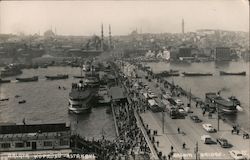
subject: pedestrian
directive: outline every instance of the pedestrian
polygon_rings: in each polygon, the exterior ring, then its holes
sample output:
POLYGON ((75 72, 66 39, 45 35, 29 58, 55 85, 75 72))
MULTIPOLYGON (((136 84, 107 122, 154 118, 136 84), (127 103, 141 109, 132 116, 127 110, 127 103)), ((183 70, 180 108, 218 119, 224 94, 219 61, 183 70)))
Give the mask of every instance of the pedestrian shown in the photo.
POLYGON ((168 159, 170 160, 171 156, 172 155, 168 154, 168 159))
POLYGON ((237 129, 237 135, 239 135, 239 129, 237 129))
POLYGON ((206 111, 204 109, 202 114, 203 114, 204 117, 206 111))
POLYGON ((178 134, 180 134, 180 128, 179 127, 177 128, 178 134))
POLYGON ((182 156, 181 160, 184 160, 184 157, 182 156))
POLYGON ((157 147, 159 147, 159 141, 155 142, 157 143, 157 147))
POLYGON ((171 152, 173 152, 173 146, 171 144, 171 152))
POLYGON ((183 144, 183 149, 187 148, 186 147, 185 141, 183 144))

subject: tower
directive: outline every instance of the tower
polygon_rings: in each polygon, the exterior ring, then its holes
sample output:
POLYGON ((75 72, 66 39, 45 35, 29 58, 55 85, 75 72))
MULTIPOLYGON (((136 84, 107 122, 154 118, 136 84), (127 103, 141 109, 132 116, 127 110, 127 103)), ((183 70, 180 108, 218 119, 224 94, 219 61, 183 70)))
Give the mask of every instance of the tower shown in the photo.
POLYGON ((103 28, 103 24, 101 24, 101 50, 103 50, 104 38, 103 28))
POLYGON ((186 33, 184 31, 184 26, 185 28, 184 23, 184 19, 182 19, 182 34, 186 33))
POLYGON ((110 50, 112 47, 112 43, 111 30, 111 26, 109 24, 109 46, 110 50))

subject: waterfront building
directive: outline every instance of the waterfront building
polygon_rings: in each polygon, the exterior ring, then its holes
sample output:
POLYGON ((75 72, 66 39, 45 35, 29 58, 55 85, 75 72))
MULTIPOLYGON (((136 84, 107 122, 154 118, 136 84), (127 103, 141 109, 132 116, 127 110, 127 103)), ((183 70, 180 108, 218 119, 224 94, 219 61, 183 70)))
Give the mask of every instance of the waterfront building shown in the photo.
POLYGON ((64 123, 59 123, 55 124, 41 124, 25 125, 27 124, 21 125, 1 125, 0 128, 0 150, 1 152, 10 151, 30 151, 43 150, 66 149, 70 149, 70 138, 71 134, 70 127, 66 126, 66 124, 64 123))
POLYGON ((231 52, 229 47, 216 47, 215 53, 215 57, 217 61, 230 61, 231 59, 231 52))

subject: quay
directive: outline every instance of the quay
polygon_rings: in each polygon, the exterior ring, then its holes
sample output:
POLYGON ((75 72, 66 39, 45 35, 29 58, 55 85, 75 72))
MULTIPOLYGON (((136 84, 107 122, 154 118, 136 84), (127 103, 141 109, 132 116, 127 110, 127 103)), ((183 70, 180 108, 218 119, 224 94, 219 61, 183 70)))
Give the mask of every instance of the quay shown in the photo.
MULTIPOLYGON (((187 113, 188 115, 183 119, 172 119, 163 109, 163 112, 153 112, 148 106, 145 110, 145 104, 147 107, 147 100, 142 98, 140 90, 133 84, 140 83, 145 84, 153 92, 158 96, 155 99, 159 106, 164 108, 162 101, 163 92, 176 92, 175 96, 184 103, 183 107, 190 103, 190 94, 181 88, 162 79, 155 79, 153 74, 148 73, 138 70, 136 74, 137 74, 139 78, 128 77, 124 76, 123 80, 123 84, 127 86, 128 95, 130 99, 136 99, 139 101, 133 102, 139 112, 139 116, 142 122, 146 127, 145 128, 149 130, 148 135, 152 144, 155 146, 155 150, 160 160, 161 159, 171 159, 175 160, 192 159, 205 159, 203 160, 212 159, 219 159, 223 160, 225 159, 229 160, 233 159, 229 152, 235 150, 243 154, 246 158, 250 159, 249 147, 250 149, 250 140, 243 138, 243 134, 247 133, 246 131, 240 130, 239 134, 232 134, 232 126, 222 119, 219 120, 219 130, 215 133, 207 133, 201 125, 205 123, 210 123, 213 127, 217 129, 218 121, 216 112, 210 117, 207 113, 203 115, 202 106, 203 102, 192 94, 191 97, 191 104, 190 108, 193 113, 187 113), (226 138, 232 146, 232 148, 223 148, 218 144, 205 144, 201 140, 202 135, 210 135, 215 142, 217 138, 226 138), (202 121, 202 123, 195 123, 188 117, 192 115, 197 115, 202 121), (171 87, 175 87, 173 91, 169 91, 171 87), (194 105, 197 101, 199 105, 194 105), (180 132, 177 131, 179 127, 180 132)), ((142 85, 142 90, 146 90, 142 85)))

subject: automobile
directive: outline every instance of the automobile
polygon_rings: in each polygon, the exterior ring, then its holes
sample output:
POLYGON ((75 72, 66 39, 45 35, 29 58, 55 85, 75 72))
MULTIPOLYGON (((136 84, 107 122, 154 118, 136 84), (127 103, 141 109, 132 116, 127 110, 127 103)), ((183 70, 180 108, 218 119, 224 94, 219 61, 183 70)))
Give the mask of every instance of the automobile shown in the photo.
POLYGON ((232 143, 231 145, 225 138, 217 138, 217 140, 216 140, 220 145, 222 148, 231 148, 232 147, 232 143))
POLYGON ((230 156, 235 160, 247 160, 247 159, 240 151, 236 150, 233 150, 229 151, 230 156))
POLYGON ((202 135, 201 137, 201 141, 205 142, 203 143, 206 144, 217 144, 213 139, 212 141, 212 137, 209 135, 202 135))
POLYGON ((176 104, 179 106, 184 105, 184 103, 179 99, 175 99, 176 104))
POLYGON ((195 115, 191 115, 190 118, 193 122, 198 123, 202 122, 201 118, 200 120, 199 117, 195 115))
POLYGON ((152 93, 148 93, 149 98, 157 98, 157 95, 155 93, 151 92, 152 93))
POLYGON ((215 128, 213 128, 211 124, 206 123, 202 125, 204 129, 208 132, 213 133, 213 132, 217 132, 215 128))
POLYGON ((181 115, 187 116, 187 112, 183 109, 185 108, 180 107, 179 106, 178 111, 181 115))

